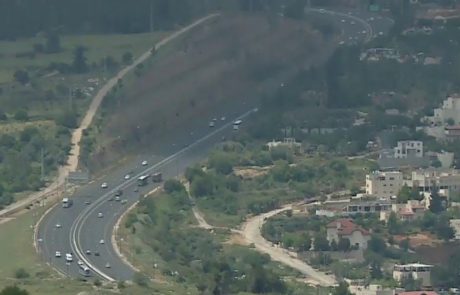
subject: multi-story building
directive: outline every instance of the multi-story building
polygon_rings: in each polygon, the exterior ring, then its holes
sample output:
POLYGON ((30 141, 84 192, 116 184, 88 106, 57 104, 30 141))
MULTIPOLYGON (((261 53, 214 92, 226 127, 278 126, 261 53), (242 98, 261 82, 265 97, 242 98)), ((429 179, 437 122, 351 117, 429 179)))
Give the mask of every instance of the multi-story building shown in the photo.
POLYGON ((443 190, 447 192, 447 196, 452 192, 460 192, 460 175, 457 170, 453 169, 442 169, 430 168, 428 169, 420 169, 412 171, 412 178, 411 183, 413 188, 418 188, 419 191, 424 192, 429 192, 435 189, 438 190, 443 190))
POLYGON ((375 171, 366 175, 366 194, 382 198, 390 198, 398 194, 403 185, 403 174, 399 171, 389 171, 385 172, 379 171, 375 171))
POLYGON ((360 214, 374 213, 387 212, 391 210, 391 208, 392 204, 388 201, 365 201, 361 202, 353 202, 349 204, 344 208, 344 212, 343 213, 347 215, 360 214))
POLYGON ((453 97, 449 96, 445 101, 444 99, 442 106, 434 109, 434 116, 426 118, 431 125, 442 125, 446 124, 450 119, 456 124, 460 124, 460 97, 453 97))
POLYGON ((417 263, 412 264, 398 265, 394 265, 393 272, 393 277, 396 281, 401 282, 405 279, 411 277, 416 280, 420 280, 423 287, 432 287, 431 280, 431 271, 434 265, 428 265, 417 263))
POLYGON ((397 145, 394 149, 394 158, 400 159, 411 158, 423 158, 423 142, 421 141, 398 141, 397 145))

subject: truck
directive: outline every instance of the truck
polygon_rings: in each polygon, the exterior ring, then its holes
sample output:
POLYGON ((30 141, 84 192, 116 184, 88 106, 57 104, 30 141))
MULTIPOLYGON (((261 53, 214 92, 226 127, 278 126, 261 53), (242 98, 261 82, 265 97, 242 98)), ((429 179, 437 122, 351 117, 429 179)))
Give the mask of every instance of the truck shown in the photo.
POLYGON ((62 207, 64 208, 68 208, 72 206, 73 202, 71 199, 67 198, 63 198, 62 203, 62 207))
POLYGON ((162 173, 158 173, 160 172, 153 174, 152 177, 152 182, 157 183, 162 181, 162 173))

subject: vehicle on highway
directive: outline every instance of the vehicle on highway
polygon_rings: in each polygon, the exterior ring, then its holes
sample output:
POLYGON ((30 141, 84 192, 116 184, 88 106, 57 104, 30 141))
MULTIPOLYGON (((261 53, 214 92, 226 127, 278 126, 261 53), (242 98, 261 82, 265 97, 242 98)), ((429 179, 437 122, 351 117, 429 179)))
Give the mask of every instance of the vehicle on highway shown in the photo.
POLYGON ((123 193, 124 192, 120 189, 116 191, 115 196, 121 196, 123 193))
POLYGON ((239 125, 233 125, 233 130, 237 131, 238 129, 239 131, 239 125))
POLYGON ((87 266, 83 265, 81 267, 80 274, 84 276, 84 277, 88 277, 91 276, 90 270, 87 266))
POLYGON ((105 244, 105 242, 102 238, 99 242, 99 244, 105 244))
POLYGON ((349 22, 353 25, 356 23, 353 21, 349 22))
POLYGON ((106 200, 110 202, 114 200, 114 197, 109 197, 111 198, 108 199, 106 200))
POLYGON ((221 118, 221 121, 225 121, 226 119, 225 115, 224 117, 223 115, 221 118))
POLYGON ((218 119, 217 118, 213 118, 212 121, 216 122, 218 119))
POLYGON ((68 253, 66 253, 65 256, 66 262, 72 262, 73 261, 73 257, 72 254, 68 253))
POLYGON ((120 197, 118 195, 116 198, 115 196, 115 201, 119 202, 120 201, 121 201, 120 197))
POLYGON ((364 30, 360 33, 365 34, 368 32, 365 30, 364 30))
POLYGON ((378 35, 382 36, 384 34, 381 30, 378 34, 378 35))
POLYGON ((143 161, 142 161, 141 165, 143 166, 147 166, 148 164, 149 163, 145 160, 143 161))
POLYGON ((212 127, 210 128, 215 127, 215 123, 216 122, 212 121, 210 122, 209 123, 209 127, 212 127))
POLYGON ((126 204, 127 203, 127 199, 123 199, 121 202, 121 204, 126 204))
POLYGON ((107 268, 111 268, 111 265, 108 263, 106 263, 105 266, 107 268))
POLYGON ((60 251, 56 251, 55 253, 55 257, 60 258, 61 256, 61 252, 60 251))
POLYGON ((96 256, 100 256, 100 253, 97 251, 95 251, 94 254, 96 256))
POLYGON ((85 252, 86 255, 91 255, 91 252, 88 248, 85 252))
POLYGON ((145 186, 147 183, 148 179, 150 176, 149 174, 145 174, 145 175, 140 176, 137 181, 137 185, 140 186, 145 186))
POLYGON ((341 22, 344 23, 347 21, 344 19, 342 19, 341 22))
POLYGON ((86 201, 84 202, 86 206, 87 205, 91 204, 91 201, 86 201))
POLYGON ((77 263, 79 266, 83 266, 85 264, 80 260, 78 260, 77 263))
POLYGON ((325 13, 326 12, 325 9, 320 9, 319 12, 321 13, 325 13))
POLYGON ((105 182, 101 184, 101 188, 105 189, 108 188, 108 184, 105 182))
POLYGON ((339 44, 340 45, 346 44, 345 43, 344 41, 340 41, 339 44))
POLYGON ((130 178, 130 174, 126 174, 124 177, 125 180, 129 180, 130 178))
POLYGON ((61 224, 58 223, 54 226, 57 228, 61 228, 62 227, 61 224))
POLYGON ((156 173, 154 173, 152 177, 152 182, 157 183, 161 182, 162 180, 162 173, 158 172, 156 173))
POLYGON ((62 203, 62 207, 64 208, 68 208, 72 206, 73 202, 71 199, 67 198, 63 198, 62 203))
POLYGON ((97 215, 98 218, 103 218, 103 213, 101 212, 100 211, 97 215))
POLYGON ((233 123, 233 125, 241 125, 243 121, 241 120, 235 120, 233 123))

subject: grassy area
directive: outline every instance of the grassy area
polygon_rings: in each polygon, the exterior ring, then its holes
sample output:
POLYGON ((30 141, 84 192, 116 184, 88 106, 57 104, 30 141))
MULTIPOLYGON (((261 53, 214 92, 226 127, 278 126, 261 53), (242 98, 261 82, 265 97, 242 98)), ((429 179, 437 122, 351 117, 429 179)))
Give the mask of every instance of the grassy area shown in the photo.
POLYGON ((44 42, 43 38, 38 37, 26 39, 17 40, 13 42, 7 41, 0 41, 0 83, 9 82, 13 80, 13 74, 17 69, 34 68, 42 68, 47 66, 52 62, 60 62, 71 63, 73 51, 75 47, 81 45, 89 49, 86 54, 88 63, 99 62, 106 56, 111 56, 119 61, 123 53, 130 52, 136 57, 153 46, 160 37, 166 34, 161 32, 157 33, 128 34, 122 35, 115 34, 109 35, 87 35, 65 36, 61 37, 61 43, 62 51, 54 54, 40 54, 33 57, 15 57, 19 53, 32 52, 34 44, 44 42))

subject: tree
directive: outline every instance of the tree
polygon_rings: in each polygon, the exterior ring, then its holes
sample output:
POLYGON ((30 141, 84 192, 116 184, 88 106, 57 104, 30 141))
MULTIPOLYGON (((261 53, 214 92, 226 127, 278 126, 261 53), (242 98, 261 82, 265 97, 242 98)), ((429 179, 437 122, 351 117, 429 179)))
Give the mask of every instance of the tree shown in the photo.
POLYGON ((69 110, 67 109, 60 113, 55 120, 57 124, 71 129, 76 128, 78 123, 77 120, 77 113, 73 110, 69 110))
POLYGON ((326 234, 324 233, 317 233, 314 238, 314 242, 313 243, 315 252, 316 251, 328 251, 329 249, 329 243, 326 237, 326 234))
POLYGON ((29 293, 27 291, 16 286, 8 286, 10 287, 6 287, 0 291, 0 295, 29 295, 29 293))
POLYGON ((443 200, 436 189, 434 189, 431 193, 431 197, 430 204, 429 208, 431 212, 436 214, 441 212, 445 209, 443 204, 443 200))
POLYGON ((190 190, 191 190, 191 194, 196 197, 200 197, 212 195, 214 191, 214 185, 212 177, 209 175, 208 175, 201 177, 197 177, 197 178, 193 180, 190 190))
POLYGON ((86 73, 88 70, 87 59, 84 53, 88 50, 83 46, 78 46, 74 48, 73 57, 72 68, 75 73, 86 73))
POLYGON ((350 240, 347 238, 340 238, 338 243, 337 248, 340 251, 344 251, 344 252, 349 250, 351 245, 350 240))
POLYGON ((453 229, 450 225, 449 219, 447 216, 443 215, 438 218, 438 219, 434 228, 435 233, 439 236, 438 237, 446 241, 448 241, 454 237, 455 233, 453 229))
POLYGON ((30 78, 28 72, 24 70, 17 70, 14 74, 14 79, 21 84, 24 85, 30 82, 30 78))
POLYGON ((132 64, 133 60, 133 54, 130 52, 125 52, 122 56, 122 62, 127 65, 128 65, 132 64))
POLYGON ((20 121, 25 121, 29 119, 28 114, 26 110, 18 110, 14 115, 14 119, 20 121))
POLYGON ((339 284, 334 290, 332 294, 335 295, 351 295, 351 293, 348 288, 348 286, 346 282, 343 281, 339 283, 339 284))
POLYGON ((149 283, 149 281, 148 277, 147 277, 141 273, 140 272, 136 272, 133 276, 133 282, 142 287, 147 287, 149 283))
POLYGON ((15 278, 19 279, 23 279, 31 277, 30 276, 30 275, 24 268, 20 268, 15 271, 15 278))
POLYGON ((371 278, 375 279, 379 279, 382 278, 383 274, 381 269, 381 265, 379 261, 373 261, 370 266, 371 272, 370 271, 371 278))
POLYGON ((401 226, 400 225, 397 217, 395 212, 391 212, 389 216, 387 224, 388 228, 388 232, 393 235, 396 234, 400 233, 401 226))
POLYGON ((201 177, 205 176, 205 172, 198 166, 194 166, 192 167, 187 167, 184 174, 185 178, 190 182, 194 182, 192 181, 196 178, 194 177, 201 177))
POLYGON ((6 121, 8 119, 6 113, 4 111, 0 110, 0 121, 6 121))
POLYGON ((332 251, 336 251, 338 250, 338 246, 336 241, 335 239, 331 241, 330 244, 330 250, 332 251))
POLYGON ((384 252, 386 249, 386 244, 384 240, 380 237, 376 235, 373 235, 369 241, 368 244, 368 249, 373 252, 378 253, 384 253, 384 252))
POLYGON ((185 189, 183 185, 179 180, 175 179, 168 179, 164 184, 164 190, 169 194, 176 192, 184 191, 185 189))
POLYGON ((58 33, 56 30, 52 30, 48 32, 47 32, 45 37, 46 39, 45 45, 45 49, 46 53, 56 53, 60 51, 61 51, 60 38, 58 33))
POLYGON ((215 169, 217 173, 226 175, 231 173, 233 170, 233 162, 229 155, 224 153, 216 153, 212 155, 211 155, 209 159, 209 165, 210 167, 215 169))

